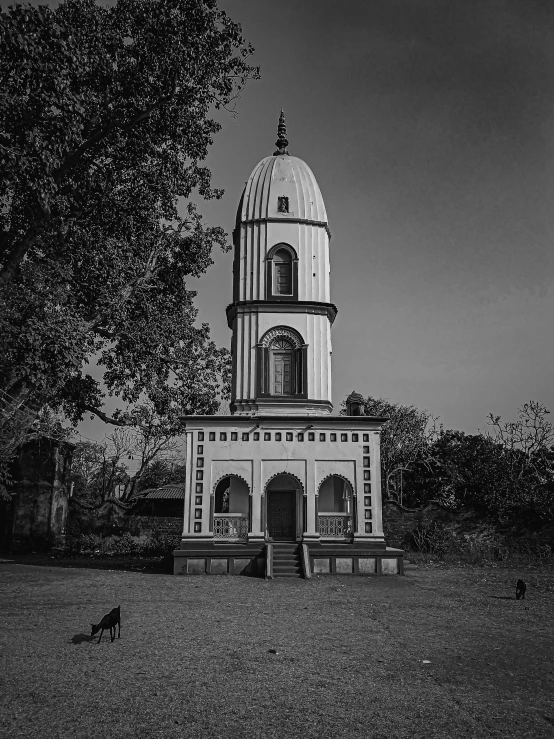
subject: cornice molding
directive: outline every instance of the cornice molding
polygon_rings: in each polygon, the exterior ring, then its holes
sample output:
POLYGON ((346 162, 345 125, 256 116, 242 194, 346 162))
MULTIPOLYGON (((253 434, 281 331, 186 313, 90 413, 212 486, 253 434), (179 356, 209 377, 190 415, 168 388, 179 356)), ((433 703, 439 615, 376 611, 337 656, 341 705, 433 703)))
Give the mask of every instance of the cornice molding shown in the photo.
POLYGON ((280 216, 270 216, 258 218, 242 220, 240 221, 240 225, 246 225, 264 223, 293 223, 305 225, 309 225, 323 228, 325 229, 330 241, 332 237, 331 232, 327 223, 323 221, 318 221, 309 219, 305 219, 296 217, 292 214, 283 214, 280 216))
POLYGON ((338 310, 335 304, 315 301, 293 301, 254 300, 250 301, 237 301, 227 306, 226 310, 228 325, 232 330, 232 323, 238 312, 245 313, 271 312, 290 313, 314 313, 322 315, 326 314, 332 326, 337 315, 338 310))
POLYGON ((188 427, 202 428, 224 426, 242 428, 251 428, 257 424, 262 431, 265 424, 271 424, 271 428, 304 427, 309 426, 316 430, 331 430, 335 428, 345 428, 356 431, 361 430, 369 430, 378 431, 388 419, 384 417, 356 416, 306 415, 281 414, 275 415, 240 414, 235 415, 189 416, 183 416, 179 419, 188 427))

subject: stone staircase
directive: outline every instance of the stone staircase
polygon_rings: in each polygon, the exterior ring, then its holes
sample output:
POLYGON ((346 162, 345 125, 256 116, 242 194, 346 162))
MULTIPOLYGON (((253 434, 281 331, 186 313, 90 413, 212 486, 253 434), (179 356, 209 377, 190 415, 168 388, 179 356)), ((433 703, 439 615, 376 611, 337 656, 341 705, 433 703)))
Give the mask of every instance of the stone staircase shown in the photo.
POLYGON ((303 577, 302 563, 301 560, 300 545, 294 543, 278 542, 273 544, 273 577, 290 577, 299 578, 303 577))

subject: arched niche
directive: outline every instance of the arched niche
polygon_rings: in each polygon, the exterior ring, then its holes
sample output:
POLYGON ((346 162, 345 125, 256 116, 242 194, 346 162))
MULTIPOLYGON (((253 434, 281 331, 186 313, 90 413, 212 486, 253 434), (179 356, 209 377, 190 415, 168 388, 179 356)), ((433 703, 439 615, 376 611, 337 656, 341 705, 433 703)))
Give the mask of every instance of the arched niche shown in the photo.
POLYGON ((353 493, 352 486, 346 478, 338 475, 330 475, 322 481, 318 493, 318 509, 320 513, 339 513, 351 515, 353 504, 353 493))
POLYGON ((249 497, 250 493, 248 485, 244 479, 234 475, 222 477, 216 485, 214 491, 214 514, 219 515, 227 513, 236 514, 249 515, 249 497))

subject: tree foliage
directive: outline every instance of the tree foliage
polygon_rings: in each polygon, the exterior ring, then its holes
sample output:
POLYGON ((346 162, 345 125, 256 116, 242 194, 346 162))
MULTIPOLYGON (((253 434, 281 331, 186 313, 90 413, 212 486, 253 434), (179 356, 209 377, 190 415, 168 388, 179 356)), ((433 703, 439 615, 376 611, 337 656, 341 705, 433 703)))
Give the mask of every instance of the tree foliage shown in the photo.
POLYGON ((132 508, 136 503, 136 493, 151 487, 151 483, 163 476, 163 484, 179 474, 173 464, 176 457, 183 454, 180 441, 176 439, 172 429, 160 422, 152 406, 140 406, 141 422, 133 427, 119 427, 102 443, 82 441, 77 444, 73 454, 72 466, 73 500, 75 504, 88 509, 97 509, 109 504, 125 509, 132 508))
POLYGON ((433 499, 454 507, 467 506, 491 515, 500 521, 518 521, 529 526, 540 526, 543 522, 554 519, 554 428, 547 417, 549 413, 545 407, 533 401, 519 408, 517 422, 503 422, 499 416, 488 415, 488 432, 468 436, 460 431, 442 430, 429 447, 424 460, 417 460, 405 477, 405 501, 410 505, 422 505, 433 499))
POLYGON ((436 418, 426 411, 420 410, 413 406, 406 406, 392 402, 383 398, 374 398, 369 395, 364 401, 365 414, 369 416, 384 417, 388 419, 384 425, 381 434, 381 461, 382 487, 384 496, 399 499, 401 494, 399 482, 401 473, 408 471, 416 460, 422 460, 426 459, 429 444, 436 434, 436 418))
POLYGON ((197 192, 203 198, 221 197, 221 191, 211 187, 209 170, 201 164, 220 126, 211 116, 214 109, 228 106, 257 71, 247 63, 252 50, 242 37, 240 27, 218 8, 215 0, 119 0, 110 8, 88 0, 66 0, 53 10, 45 6, 15 5, 0 15, 0 274, 0 387, 18 408, 26 407, 32 416, 45 402, 62 407, 75 423, 88 411, 120 425, 132 421, 123 413, 110 420, 102 408, 106 391, 130 405, 146 396, 163 415, 178 407, 185 413, 214 413, 226 381, 229 355, 212 344, 207 325, 196 325, 194 293, 186 289, 186 277, 200 275, 209 265, 214 244, 226 249, 226 236, 220 228, 205 226, 195 206, 187 200, 197 192), (103 371, 102 384, 85 371, 91 356, 96 356, 103 371))

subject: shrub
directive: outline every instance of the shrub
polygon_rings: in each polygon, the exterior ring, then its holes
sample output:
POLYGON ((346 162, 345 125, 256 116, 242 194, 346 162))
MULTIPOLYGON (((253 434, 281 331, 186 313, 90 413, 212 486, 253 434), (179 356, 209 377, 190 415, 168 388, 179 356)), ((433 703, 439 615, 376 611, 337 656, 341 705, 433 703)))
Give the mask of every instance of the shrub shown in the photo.
POLYGON ((71 555, 103 556, 112 557, 155 556, 163 556, 169 553, 178 546, 180 539, 179 535, 162 532, 152 532, 144 537, 134 537, 128 531, 122 534, 103 537, 97 534, 82 534, 68 537, 66 543, 66 552, 71 555))

